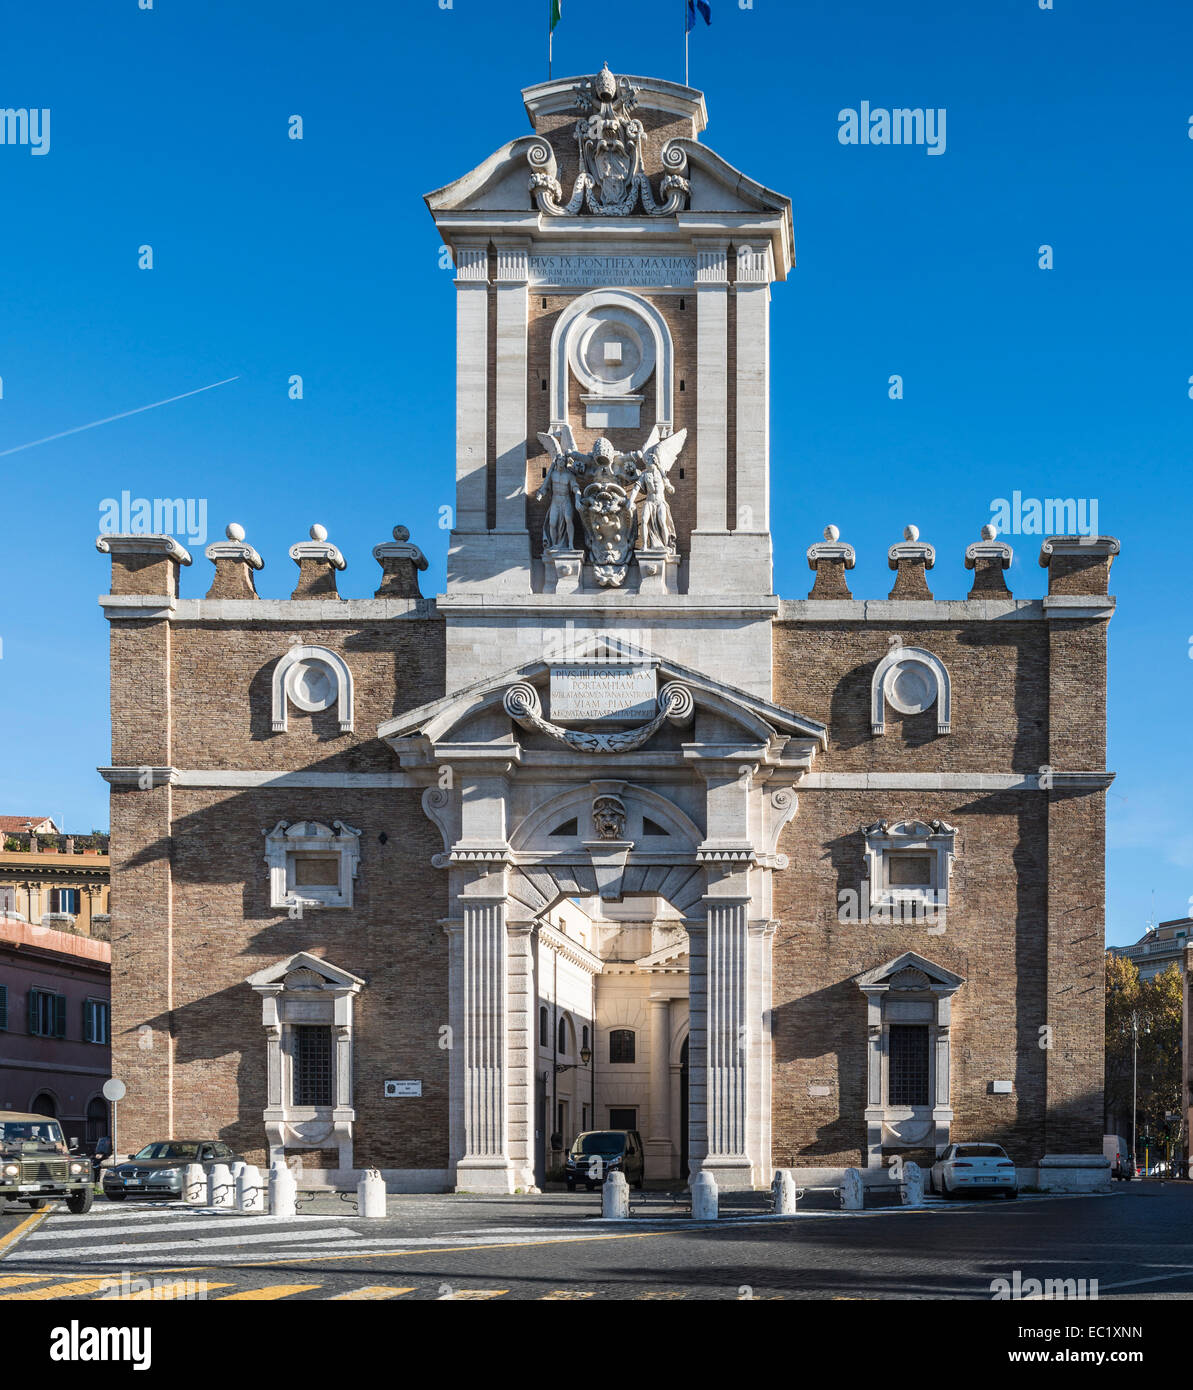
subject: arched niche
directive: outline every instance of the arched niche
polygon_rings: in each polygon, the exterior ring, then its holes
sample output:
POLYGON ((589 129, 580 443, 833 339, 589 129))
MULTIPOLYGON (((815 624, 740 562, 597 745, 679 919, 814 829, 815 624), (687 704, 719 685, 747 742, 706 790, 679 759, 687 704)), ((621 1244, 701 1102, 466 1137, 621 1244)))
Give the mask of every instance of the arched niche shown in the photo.
POLYGON ((923 648, 900 646, 891 650, 878 664, 872 680, 871 703, 872 733, 877 736, 885 734, 885 707, 888 702, 897 712, 906 715, 916 715, 936 706, 938 735, 951 733, 951 684, 947 669, 940 659, 923 648))
POLYGON ((655 385, 655 422, 665 435, 671 432, 673 413, 674 348, 670 331, 660 310, 641 297, 622 290, 598 290, 578 297, 560 314, 551 339, 551 394, 552 428, 569 424, 569 381, 574 374, 590 411, 586 428, 638 427, 641 392, 653 374, 655 385), (599 411, 603 422, 593 417, 599 411))
POLYGON ((354 731, 354 700, 352 675, 345 661, 336 653, 324 647, 299 645, 292 648, 279 660, 273 674, 271 725, 274 733, 288 731, 288 704, 292 703, 301 711, 311 713, 337 706, 339 731, 343 733, 354 731))

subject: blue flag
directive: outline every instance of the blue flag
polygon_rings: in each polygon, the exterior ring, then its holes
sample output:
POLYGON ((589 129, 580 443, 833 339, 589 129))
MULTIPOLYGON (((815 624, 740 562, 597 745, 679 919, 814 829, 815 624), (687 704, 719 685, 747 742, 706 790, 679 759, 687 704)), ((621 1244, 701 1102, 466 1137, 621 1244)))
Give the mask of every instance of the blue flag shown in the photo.
POLYGON ((696 24, 697 10, 707 25, 711 25, 711 5, 708 0, 687 0, 685 23, 685 33, 690 33, 696 24))

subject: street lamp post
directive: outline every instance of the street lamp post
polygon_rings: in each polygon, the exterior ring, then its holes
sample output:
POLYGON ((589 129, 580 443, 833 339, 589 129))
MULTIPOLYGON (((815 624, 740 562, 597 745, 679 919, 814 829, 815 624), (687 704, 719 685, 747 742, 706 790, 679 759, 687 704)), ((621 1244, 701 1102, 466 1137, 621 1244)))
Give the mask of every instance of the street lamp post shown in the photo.
POLYGON ((1131 1017, 1133 1037, 1133 1093, 1132 1116, 1132 1164, 1133 1168, 1137 1166, 1136 1131, 1137 1119, 1137 1065, 1138 1043, 1138 1017, 1137 1012, 1133 1010, 1131 1017))

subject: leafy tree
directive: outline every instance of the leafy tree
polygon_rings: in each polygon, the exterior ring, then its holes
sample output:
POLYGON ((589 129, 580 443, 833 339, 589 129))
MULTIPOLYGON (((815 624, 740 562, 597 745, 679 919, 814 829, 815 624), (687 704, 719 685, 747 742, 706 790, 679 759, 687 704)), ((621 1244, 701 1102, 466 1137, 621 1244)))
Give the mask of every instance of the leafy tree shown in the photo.
POLYGON ((1182 975, 1176 962, 1149 980, 1141 980, 1136 965, 1127 959, 1110 955, 1106 963, 1106 1107, 1109 1115, 1131 1116, 1136 1037, 1138 1041, 1137 1070, 1137 1124, 1140 1146, 1145 1136, 1170 1148, 1182 1138, 1182 975), (1164 1117, 1171 1112, 1180 1118, 1170 1127, 1164 1117))

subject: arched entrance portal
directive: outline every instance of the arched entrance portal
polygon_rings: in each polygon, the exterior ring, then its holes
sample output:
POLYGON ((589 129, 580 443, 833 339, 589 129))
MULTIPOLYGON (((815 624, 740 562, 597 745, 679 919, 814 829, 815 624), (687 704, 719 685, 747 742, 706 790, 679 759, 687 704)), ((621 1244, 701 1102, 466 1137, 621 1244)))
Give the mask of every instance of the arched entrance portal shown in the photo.
POLYGON ((824 726, 608 633, 560 635, 541 633, 551 655, 479 679, 378 727, 408 773, 425 787, 421 806, 442 833, 443 850, 431 862, 448 873, 450 1084, 450 1160, 458 1190, 509 1192, 534 1183, 539 1132, 557 1127, 609 1127, 608 1110, 633 1115, 656 1171, 675 1172, 686 1144, 689 1168, 713 1173, 722 1189, 764 1186, 770 1179, 772 874, 786 866, 777 837, 799 808, 794 787, 828 737, 824 726), (548 1019, 549 1070, 538 1044, 542 946, 549 943, 610 1006, 587 1000, 588 1019, 611 1031, 618 1007, 635 1017, 619 1025, 649 1039, 678 1037, 677 999, 692 1016, 686 1137, 671 1073, 677 1059, 662 1047, 644 1047, 645 1061, 613 1062, 607 1035, 594 1036, 592 1067, 555 1056, 557 1019, 548 1019), (657 689, 635 728, 621 714, 565 715, 566 692, 554 686, 565 668, 603 700, 601 675, 621 668, 657 689), (588 911, 594 925, 587 945, 548 919, 553 908, 569 902, 588 911), (673 912, 674 940, 657 937, 658 907, 643 912, 635 899, 666 903, 673 912), (592 1071, 603 1096, 590 1089, 587 1118, 578 1071, 592 1071), (611 943, 637 912, 637 940, 611 943), (561 1112, 554 1078, 566 1075, 569 1105, 561 1112), (544 1070, 557 1099, 544 1105, 544 1070), (679 944, 688 963, 668 960, 679 944), (620 979, 643 976, 621 993, 620 979))
POLYGON ((529 968, 533 971, 535 1163, 538 1180, 559 1180, 566 1153, 577 1135, 588 1130, 634 1129, 642 1136, 648 1180, 669 1181, 681 1178, 680 1157, 687 1145, 679 1083, 679 1044, 689 1027, 689 942, 684 913, 662 895, 638 892, 612 901, 578 888, 536 914, 530 933, 529 968))

